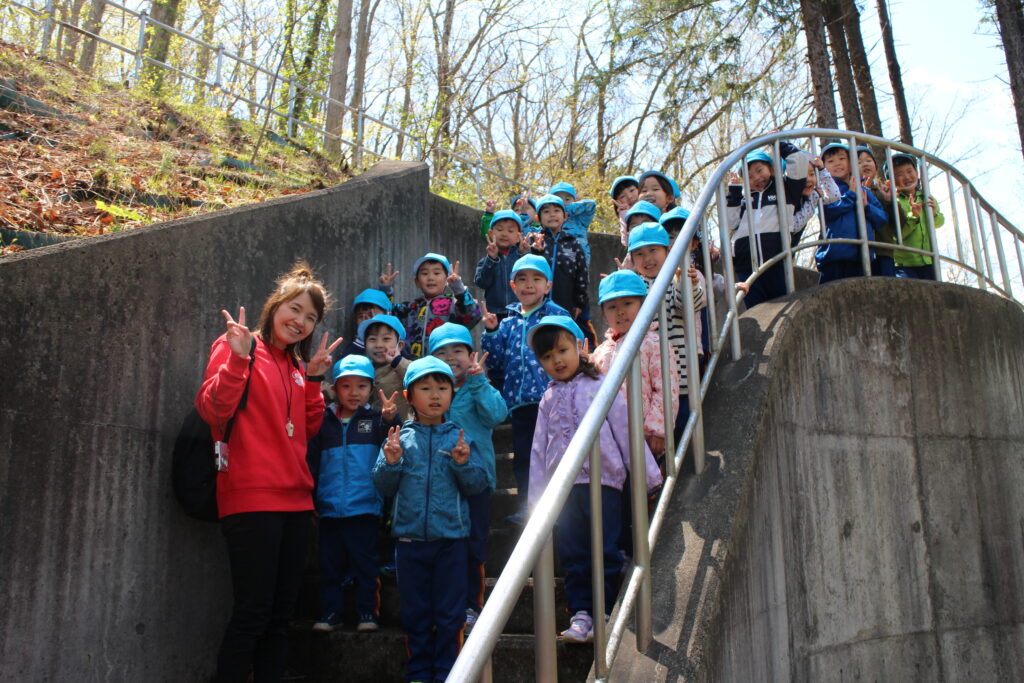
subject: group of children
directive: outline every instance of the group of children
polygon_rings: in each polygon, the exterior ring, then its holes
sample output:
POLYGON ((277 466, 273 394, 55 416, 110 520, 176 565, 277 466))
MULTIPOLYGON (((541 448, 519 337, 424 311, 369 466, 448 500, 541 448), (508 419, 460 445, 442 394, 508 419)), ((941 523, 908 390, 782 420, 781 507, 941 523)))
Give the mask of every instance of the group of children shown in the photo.
MULTIPOLYGON (((588 232, 597 204, 579 197, 571 184, 559 182, 538 200, 525 193, 501 210, 490 200, 480 224, 484 255, 476 266, 474 283, 485 295, 480 303, 470 294, 455 264, 439 253, 427 253, 412 264, 413 282, 422 295, 406 303, 393 303, 393 286, 398 274, 389 263, 376 288, 363 291, 352 301, 357 333, 333 368, 324 424, 309 445, 309 462, 316 481, 315 500, 320 519, 321 619, 313 628, 328 631, 341 623, 343 586, 350 577, 355 584, 359 631, 376 631, 379 614, 377 534, 382 518, 389 517, 399 586, 401 621, 409 642, 408 680, 443 680, 453 663, 466 628, 471 628, 483 605, 483 573, 492 493, 497 483, 492 430, 507 419, 512 425, 513 469, 522 506, 509 520, 521 525, 544 490, 668 256, 671 244, 689 218, 675 182, 660 171, 616 178, 610 189, 626 254, 598 286, 598 302, 608 330, 599 345, 590 318, 588 232), (483 322, 478 351, 471 330, 483 322)), ((784 247, 776 204, 785 202, 794 245, 820 202, 824 204, 827 236, 857 237, 848 148, 839 143, 824 147, 820 160, 784 142, 784 188, 775 188, 773 159, 763 151, 746 156, 750 196, 745 198, 740 177, 733 177, 727 202, 737 280, 744 280, 784 247)), ((571 620, 562 637, 573 642, 590 642, 593 629, 589 515, 602 514, 604 530, 606 604, 610 610, 632 539, 623 510, 630 464, 625 397, 620 391, 600 430, 602 510, 590 511, 587 467, 582 470, 556 524, 555 543, 566 577, 565 587, 571 620)), ((665 297, 671 357, 669 386, 663 385, 656 320, 645 333, 640 349, 645 454, 645 476, 648 492, 659 488, 670 426, 677 442, 688 420, 689 369, 684 315, 688 296, 698 314, 698 355, 703 356, 707 343, 705 263, 719 257, 711 239, 706 259, 699 228, 692 238, 685 267, 675 271, 665 297), (665 424, 665 401, 673 405, 675 424, 665 424)), ((858 149, 869 239, 896 243, 894 224, 899 220, 903 246, 929 250, 914 157, 894 154, 893 175, 900 216, 892 217, 890 183, 874 183, 873 153, 858 149)), ((835 244, 819 247, 816 257, 822 282, 861 274, 858 244, 835 244)), ((929 257, 896 249, 892 254, 871 250, 879 273, 928 278, 929 257)), ((786 293, 781 262, 746 290, 747 307, 786 293)), ((932 203, 936 226, 943 220, 932 203)))

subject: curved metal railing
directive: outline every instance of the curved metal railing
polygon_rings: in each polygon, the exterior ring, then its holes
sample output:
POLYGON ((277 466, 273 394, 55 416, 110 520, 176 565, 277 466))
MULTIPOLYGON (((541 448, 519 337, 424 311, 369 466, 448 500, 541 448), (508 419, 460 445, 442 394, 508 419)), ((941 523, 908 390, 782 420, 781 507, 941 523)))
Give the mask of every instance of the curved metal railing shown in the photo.
MULTIPOLYGON (((635 614, 636 649, 643 653, 652 641, 650 553, 656 542, 688 447, 692 446, 696 474, 704 471, 703 400, 716 367, 728 345, 734 360, 741 356, 738 307, 745 295, 737 292, 731 240, 740 224, 730 226, 726 209, 726 190, 730 173, 749 151, 771 145, 774 150, 773 176, 778 189, 784 185, 778 142, 806 140, 805 149, 816 155, 820 138, 842 139, 855 151, 860 143, 883 149, 890 168, 893 150, 918 157, 931 251, 902 246, 902 233, 896 233, 900 250, 931 256, 938 281, 960 269, 979 286, 1019 302, 1024 289, 1024 235, 992 206, 960 171, 932 155, 907 145, 848 131, 807 128, 761 136, 738 148, 721 163, 699 193, 689 220, 677 237, 629 332, 621 340, 616 358, 527 523, 449 677, 453 681, 491 680, 490 656, 532 570, 534 581, 536 680, 557 682, 557 672, 552 530, 580 470, 589 458, 591 507, 601 507, 599 430, 621 385, 626 381, 632 472, 644 472, 644 445, 638 352, 643 336, 657 316, 659 323, 663 386, 669 386, 669 364, 675 359, 668 349, 664 296, 678 268, 689 260, 689 247, 697 228, 717 226, 722 252, 722 265, 728 311, 719 325, 712 277, 707 287, 711 356, 700 382, 689 382, 690 416, 678 445, 667 433, 667 475, 654 515, 648 519, 644 476, 631 477, 634 542, 634 561, 609 622, 605 622, 601 514, 591 514, 591 529, 594 600, 594 676, 606 680, 631 615, 635 614), (948 195, 936 199, 949 207, 956 245, 937 241, 934 213, 926 203, 939 176, 944 174, 948 195), (970 250, 965 249, 957 203, 966 214, 970 250), (1016 254, 1016 278, 1007 254, 1016 254), (995 254, 1000 282, 991 257, 995 254)), ((777 206, 783 251, 760 263, 753 247, 747 284, 753 283, 775 264, 783 263, 787 292, 795 290, 794 259, 799 252, 827 243, 857 243, 864 272, 870 274, 870 248, 894 245, 868 240, 857 155, 851 154, 853 185, 857 198, 858 239, 814 239, 792 246, 790 231, 793 216, 783 200, 777 206)), ((696 317, 692 297, 684 296, 688 368, 699 368, 696 345, 696 317)), ((753 235, 748 172, 744 164, 740 172, 746 207, 741 222, 746 221, 748 236, 753 235)), ((712 274, 708 228, 702 231, 704 273, 712 274)), ((665 397, 666 426, 674 424, 674 405, 665 397)), ((818 221, 824 235, 823 208, 818 201, 818 221)))

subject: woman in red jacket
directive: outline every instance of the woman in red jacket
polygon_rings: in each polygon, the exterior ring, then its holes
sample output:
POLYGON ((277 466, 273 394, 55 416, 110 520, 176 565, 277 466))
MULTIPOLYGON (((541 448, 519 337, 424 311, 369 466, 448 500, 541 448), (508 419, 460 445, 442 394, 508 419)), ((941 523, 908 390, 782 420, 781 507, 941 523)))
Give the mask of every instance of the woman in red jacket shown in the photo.
POLYGON ((214 342, 196 405, 201 416, 210 424, 214 439, 220 442, 227 422, 235 416, 225 458, 217 478, 217 503, 231 568, 234 604, 218 656, 218 681, 246 681, 252 673, 254 682, 280 681, 287 663, 287 628, 296 602, 313 527, 313 481, 305 459, 308 439, 317 433, 325 410, 319 382, 331 364, 331 353, 342 340, 327 346, 326 331, 311 358, 313 331, 328 306, 329 294, 303 261, 281 277, 265 303, 256 330, 245 327, 245 309, 240 308, 237 322, 224 310, 227 332, 214 342), (248 379, 248 392, 244 408, 238 409, 248 379), (304 371, 302 359, 310 359, 304 371), (250 367, 250 350, 255 356, 250 367))

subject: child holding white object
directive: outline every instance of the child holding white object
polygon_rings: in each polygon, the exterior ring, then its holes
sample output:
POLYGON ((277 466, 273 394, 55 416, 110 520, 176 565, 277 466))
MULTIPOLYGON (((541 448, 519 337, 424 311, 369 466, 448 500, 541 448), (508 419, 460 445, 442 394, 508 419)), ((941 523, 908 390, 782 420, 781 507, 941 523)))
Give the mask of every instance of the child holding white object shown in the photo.
MULTIPOLYGON (((528 334, 528 341, 552 381, 541 400, 531 454, 529 497, 532 506, 539 499, 601 385, 602 377, 597 367, 582 355, 584 334, 569 316, 546 316, 528 334)), ((591 547, 590 530, 589 469, 583 469, 578 476, 556 524, 556 550, 566 574, 565 587, 569 611, 573 614, 570 627, 561 634, 567 641, 581 643, 593 641, 591 547)), ((601 477, 606 610, 609 614, 615 601, 621 564, 618 545, 621 528, 622 489, 630 466, 627 404, 621 393, 617 394, 598 435, 602 454, 601 477)), ((647 490, 655 489, 663 479, 650 450, 645 446, 647 490)))

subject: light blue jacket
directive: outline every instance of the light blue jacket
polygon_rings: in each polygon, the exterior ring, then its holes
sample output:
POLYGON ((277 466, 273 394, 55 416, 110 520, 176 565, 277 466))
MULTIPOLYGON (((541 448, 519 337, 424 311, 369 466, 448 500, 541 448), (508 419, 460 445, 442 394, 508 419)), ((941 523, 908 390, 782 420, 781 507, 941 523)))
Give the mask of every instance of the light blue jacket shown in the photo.
POLYGON ((528 332, 546 315, 569 315, 565 309, 551 301, 546 301, 526 318, 522 315, 520 303, 509 305, 510 316, 501 321, 497 330, 489 331, 481 337, 481 347, 489 353, 487 363, 489 367, 500 369, 505 373, 502 394, 510 411, 521 406, 539 402, 550 380, 527 342, 528 332))
POLYGON ((458 425, 465 431, 465 437, 479 447, 484 467, 487 472, 488 486, 493 490, 496 485, 496 474, 495 453, 493 443, 493 428, 505 420, 508 412, 504 399, 498 391, 492 387, 485 374, 479 375, 468 375, 464 384, 456 391, 446 418, 458 425))
POLYGON ((567 219, 562 228, 576 238, 583 250, 588 266, 590 262, 590 251, 588 239, 588 230, 596 211, 596 202, 591 199, 583 199, 566 204, 567 219))
POLYGON ((470 531, 469 507, 466 497, 486 490, 487 478, 479 448, 466 436, 471 450, 469 461, 462 465, 455 464, 450 453, 457 443, 460 427, 453 422, 445 422, 439 425, 424 425, 411 419, 402 426, 400 441, 403 451, 401 459, 395 464, 388 464, 381 448, 373 472, 373 481, 381 493, 394 499, 392 510, 392 536, 419 541, 430 541, 446 538, 467 538, 470 531))

